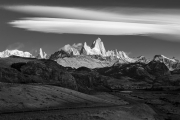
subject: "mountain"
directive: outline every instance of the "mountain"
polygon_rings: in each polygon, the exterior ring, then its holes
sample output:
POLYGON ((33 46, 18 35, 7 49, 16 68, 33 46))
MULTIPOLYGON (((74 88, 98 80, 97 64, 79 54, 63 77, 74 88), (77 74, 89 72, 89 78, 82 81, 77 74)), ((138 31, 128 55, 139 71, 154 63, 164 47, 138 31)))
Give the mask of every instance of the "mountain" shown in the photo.
POLYGON ((73 44, 72 46, 68 44, 61 48, 60 51, 62 50, 66 52, 71 55, 75 56, 82 55, 96 55, 104 57, 115 57, 119 59, 121 59, 128 62, 135 62, 135 60, 131 58, 129 58, 127 54, 125 52, 121 51, 118 52, 117 50, 115 51, 111 50, 106 52, 106 50, 104 46, 104 44, 99 37, 97 40, 93 41, 92 45, 90 46, 89 47, 85 41, 84 44, 80 43, 76 44, 73 44))
POLYGON ((57 61, 55 60, 58 60, 60 58, 68 58, 73 56, 69 53, 63 50, 59 50, 61 51, 58 51, 53 54, 49 57, 49 59, 57 61))
POLYGON ((50 56, 50 59, 53 60, 57 61, 59 64, 68 67, 72 67, 76 68, 84 66, 85 67, 91 68, 102 67, 110 66, 114 64, 116 62, 121 61, 121 63, 131 63, 136 62, 136 60, 129 57, 128 56, 125 52, 121 51, 118 52, 117 50, 115 51, 111 50, 106 52, 106 50, 103 43, 99 37, 98 39, 93 42, 91 46, 88 46, 86 42, 83 45, 82 43, 74 44, 72 46, 68 44, 61 48, 61 49, 50 56))
POLYGON ((107 51, 107 53, 103 43, 99 37, 97 40, 96 40, 92 43, 91 47, 86 44, 86 41, 84 44, 82 48, 80 53, 82 54, 89 55, 99 55, 103 57, 110 57, 114 58, 112 57, 118 58, 121 62, 121 60, 125 62, 131 62, 129 63, 134 62, 135 62, 135 60, 129 57, 128 56, 124 51, 119 51, 119 53, 116 49, 116 51, 110 50, 112 51, 107 51))
POLYGON ((86 41, 84 44, 81 50, 81 54, 90 55, 97 55, 106 56, 106 51, 103 43, 99 37, 98 39, 93 42, 91 46, 91 47, 86 44, 86 41))
POLYGON ((31 53, 27 52, 25 52, 18 50, 7 50, 9 49, 6 50, 2 52, 0 52, 0 58, 5 58, 10 56, 14 56, 27 57, 33 57, 31 53))
POLYGON ((151 61, 144 56, 140 56, 138 57, 137 58, 137 62, 148 63, 151 61))
MULTIPOLYGON (((69 57, 59 58, 54 61, 57 61, 57 63, 65 67, 79 68, 80 67, 95 68, 99 68, 104 67, 111 66, 117 61, 115 60, 107 61, 107 60, 102 58, 101 56, 90 56, 84 55, 81 55, 77 56, 69 57)), ((66 55, 65 53, 64 55, 66 55)), ((59 54, 58 56, 60 56, 59 54)))
POLYGON ((155 55, 153 59, 153 61, 158 61, 162 62, 168 67, 170 71, 172 71, 176 69, 180 69, 180 65, 179 60, 178 60, 174 58, 172 58, 172 59, 167 57, 163 55, 155 55))
POLYGON ((46 59, 47 55, 46 53, 42 51, 42 48, 40 48, 40 57, 46 59))
POLYGON ((39 53, 36 57, 36 58, 41 59, 47 59, 48 57, 46 53, 44 52, 43 52, 42 48, 40 48, 39 53))

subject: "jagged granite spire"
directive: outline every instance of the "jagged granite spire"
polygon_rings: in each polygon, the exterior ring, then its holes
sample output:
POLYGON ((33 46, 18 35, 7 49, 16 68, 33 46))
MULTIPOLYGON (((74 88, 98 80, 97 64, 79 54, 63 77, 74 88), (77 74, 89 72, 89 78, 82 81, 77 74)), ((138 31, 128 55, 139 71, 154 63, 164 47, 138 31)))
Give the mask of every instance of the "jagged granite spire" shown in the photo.
POLYGON ((43 52, 42 48, 40 48, 40 52, 39 53, 38 58, 42 59, 46 59, 47 58, 47 54, 44 52, 43 52))
POLYGON ((82 48, 81 53, 86 53, 88 55, 97 55, 106 56, 106 51, 103 43, 99 37, 98 39, 93 42, 90 48, 86 43, 86 41, 84 44, 82 48))

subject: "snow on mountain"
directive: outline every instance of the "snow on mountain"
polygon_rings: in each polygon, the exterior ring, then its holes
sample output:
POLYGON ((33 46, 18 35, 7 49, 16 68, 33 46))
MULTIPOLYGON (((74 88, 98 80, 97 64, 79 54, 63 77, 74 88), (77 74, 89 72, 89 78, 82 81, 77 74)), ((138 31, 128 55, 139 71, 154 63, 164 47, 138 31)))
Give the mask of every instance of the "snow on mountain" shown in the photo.
POLYGON ((88 43, 85 42, 82 48, 80 53, 82 54, 89 55, 97 55, 106 56, 106 51, 103 43, 99 37, 98 39, 93 42, 91 46, 91 47, 86 44, 88 43))
POLYGON ((136 58, 137 62, 148 63, 151 61, 144 56, 140 56, 136 58))
POLYGON ((131 62, 129 63, 136 62, 136 60, 132 58, 128 57, 128 55, 123 51, 118 51, 120 52, 116 51, 118 50, 114 51, 110 50, 112 51, 107 51, 106 56, 112 56, 117 58, 122 61, 127 62, 131 62))
POLYGON ((16 49, 14 50, 7 50, 9 49, 6 50, 2 52, 0 52, 0 58, 4 58, 14 55, 14 56, 27 57, 33 57, 31 53, 27 52, 24 52, 16 49))
POLYGON ((98 39, 93 42, 91 46, 92 50, 94 53, 99 55, 106 56, 106 51, 103 43, 99 37, 98 39))
POLYGON ((115 51, 107 51, 106 53, 106 50, 104 46, 104 44, 99 37, 98 39, 93 42, 91 46, 91 47, 87 45, 86 41, 83 45, 79 43, 80 44, 75 45, 77 44, 72 45, 72 46, 68 44, 69 45, 66 45, 62 48, 59 50, 63 50, 71 55, 75 55, 73 56, 80 55, 99 55, 103 57, 111 57, 115 58, 114 57, 124 61, 127 62, 133 62, 137 61, 129 57, 128 56, 125 52, 121 51, 118 52, 117 50, 115 51), (78 48, 78 49, 76 48, 77 46, 78 48))
POLYGON ((40 53, 39 54, 42 59, 46 59, 47 58, 47 54, 41 50, 43 49, 41 47, 40 49, 40 53))
POLYGON ((124 61, 129 62, 135 62, 135 60, 129 57, 128 56, 125 52, 121 51, 118 52, 116 49, 116 51, 110 50, 112 51, 107 51, 107 53, 103 43, 99 37, 98 39, 93 42, 90 48, 86 43, 85 41, 83 48, 82 46, 82 48, 81 53, 85 53, 87 55, 100 55, 104 57, 108 57, 112 56, 110 57, 115 57, 124 61))
POLYGON ((172 59, 167 57, 163 55, 155 55, 153 59, 153 60, 162 62, 168 67, 170 71, 177 69, 179 66, 179 61, 176 59, 172 58, 172 59))
POLYGON ((63 50, 72 55, 80 55, 79 51, 73 46, 77 46, 75 44, 72 46, 68 44, 66 45, 62 48, 60 49, 63 50))

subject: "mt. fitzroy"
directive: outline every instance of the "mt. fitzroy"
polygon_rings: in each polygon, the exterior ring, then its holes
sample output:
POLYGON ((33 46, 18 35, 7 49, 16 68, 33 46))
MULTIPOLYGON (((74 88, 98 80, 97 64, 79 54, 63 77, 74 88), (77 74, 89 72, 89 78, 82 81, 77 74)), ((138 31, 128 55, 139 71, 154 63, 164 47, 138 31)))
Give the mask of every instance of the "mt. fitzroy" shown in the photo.
POLYGON ((64 46, 64 47, 60 49, 60 51, 62 50, 66 52, 71 55, 75 56, 80 55, 86 55, 91 56, 96 55, 100 56, 104 58, 110 57, 114 57, 115 58, 124 60, 124 62, 133 62, 137 61, 133 59, 128 57, 125 52, 121 51, 118 52, 117 50, 115 51, 107 51, 107 53, 103 43, 99 37, 98 39, 93 42, 91 46, 91 47, 87 45, 86 41, 84 44, 82 44, 80 43, 76 45, 77 44, 75 44, 71 46, 69 44, 64 46))
POLYGON ((78 68, 83 66, 86 67, 91 68, 104 67, 111 66, 116 62, 120 60, 123 63, 129 63, 136 62, 136 60, 131 58, 127 56, 125 52, 121 51, 118 52, 117 50, 115 51, 106 51, 106 50, 103 43, 99 37, 98 39, 93 42, 91 46, 92 47, 88 46, 86 42, 83 44, 79 43, 77 44, 73 44, 72 46, 68 44, 63 47, 57 52, 56 52, 50 56, 50 59, 57 61, 60 65, 62 65, 66 67, 71 67, 78 68))

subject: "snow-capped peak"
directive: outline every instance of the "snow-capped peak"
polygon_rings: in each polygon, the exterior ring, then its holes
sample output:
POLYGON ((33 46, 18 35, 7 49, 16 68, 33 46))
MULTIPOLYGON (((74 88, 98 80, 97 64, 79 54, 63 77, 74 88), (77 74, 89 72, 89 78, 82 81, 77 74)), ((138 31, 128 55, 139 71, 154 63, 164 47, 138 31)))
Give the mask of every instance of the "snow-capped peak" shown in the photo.
MULTIPOLYGON (((106 50, 104 46, 104 44, 101 40, 100 38, 96 39, 92 44, 91 47, 86 44, 88 43, 84 42, 83 46, 82 44, 78 44, 78 48, 79 48, 80 45, 81 49, 76 49, 76 48, 68 44, 69 45, 66 45, 62 48, 61 49, 70 54, 75 56, 78 55, 99 55, 103 57, 112 57, 120 59, 126 62, 135 62, 135 60, 129 57, 128 56, 125 52, 121 51, 118 52, 117 50, 115 51, 107 51, 106 53, 106 50)), ((74 44, 74 46, 77 46, 77 45, 74 44)))
POLYGON ((41 59, 46 59, 47 58, 47 54, 41 50, 43 49, 41 47, 40 49, 40 53, 39 54, 41 59))
POLYGON ((155 55, 154 58, 154 60, 158 60, 156 59, 163 61, 161 62, 169 61, 174 62, 178 62, 174 59, 172 59, 167 57, 163 55, 155 55))
POLYGON ((7 50, 9 49, 6 50, 2 52, 0 52, 0 58, 5 58, 13 55, 23 57, 33 57, 31 53, 27 52, 24 52, 16 49, 14 50, 7 50))
POLYGON ((153 59, 153 60, 163 62, 169 69, 169 70, 173 71, 172 70, 176 69, 177 66, 179 62, 178 60, 169 58, 163 55, 155 55, 153 59))

